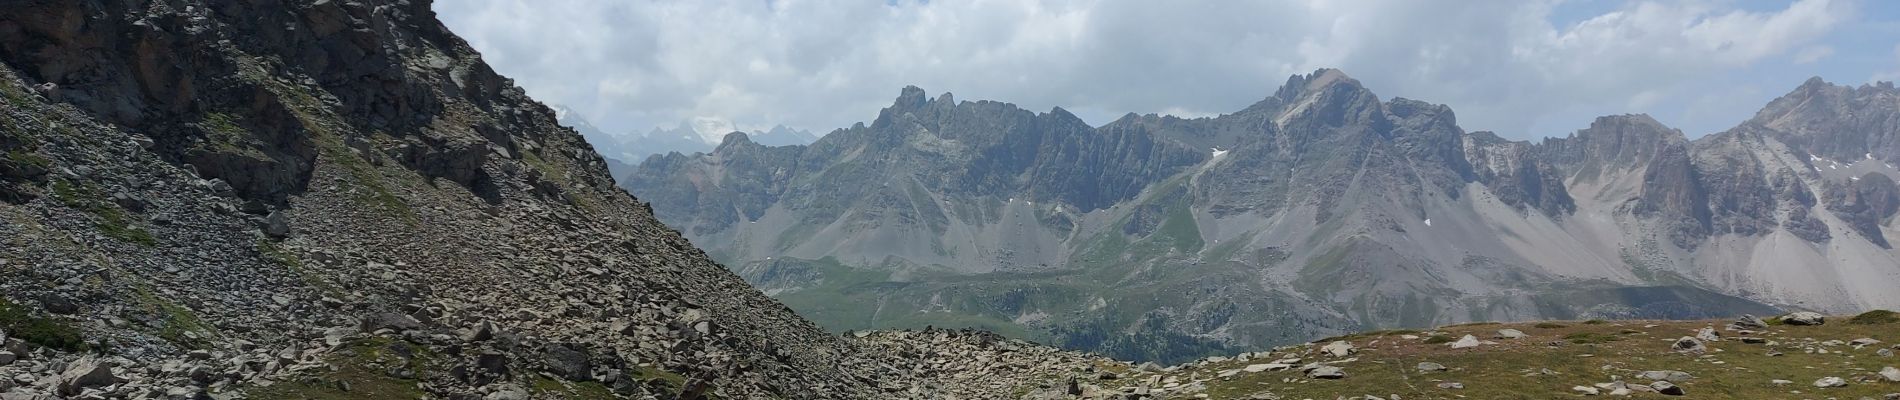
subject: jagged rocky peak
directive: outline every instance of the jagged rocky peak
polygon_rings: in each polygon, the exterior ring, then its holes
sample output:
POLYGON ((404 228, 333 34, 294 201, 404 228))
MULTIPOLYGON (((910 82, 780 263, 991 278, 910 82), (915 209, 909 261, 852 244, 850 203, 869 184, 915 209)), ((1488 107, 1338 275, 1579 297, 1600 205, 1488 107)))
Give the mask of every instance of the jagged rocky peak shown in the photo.
MULTIPOLYGON (((892 123, 894 118, 898 118, 911 113, 934 114, 941 113, 949 109, 954 109, 957 105, 953 95, 948 92, 943 93, 934 100, 929 98, 925 90, 912 84, 901 89, 899 95, 888 108, 882 111, 879 117, 873 124, 874 126, 892 123)), ((918 115, 920 119, 930 115, 918 115)))
POLYGON ((724 135, 718 148, 723 148, 728 146, 749 145, 757 144, 756 142, 752 141, 747 133, 740 131, 734 131, 724 135))
POLYGON ((1000 161, 1020 166, 1048 137, 1066 135, 1093 129, 1086 122, 1062 109, 1056 108, 1047 113, 1037 113, 1023 109, 1012 103, 987 100, 958 102, 948 91, 931 100, 922 88, 906 86, 891 106, 880 111, 878 118, 864 131, 843 135, 839 143, 858 143, 855 138, 865 138, 874 148, 887 150, 906 149, 955 157, 975 157, 979 154, 966 154, 961 151, 1004 146, 1015 149, 1000 161))
POLYGON ((1457 123, 1456 115, 1449 106, 1404 98, 1396 98, 1383 104, 1389 117, 1391 128, 1391 135, 1416 156, 1423 156, 1426 151, 1439 153, 1431 157, 1448 157, 1459 150, 1460 142, 1466 137, 1465 132, 1457 123))
POLYGON ((1529 143, 1513 141, 1503 138, 1492 131, 1475 131, 1467 133, 1466 140, 1469 144, 1480 145, 1509 145, 1513 144, 1520 145, 1526 145, 1529 143))
POLYGON ((1502 201, 1520 210, 1535 209, 1548 216, 1559 218, 1575 210, 1575 204, 1564 184, 1560 173, 1537 153, 1534 145, 1527 142, 1507 140, 1489 131, 1477 131, 1464 135, 1463 141, 1465 158, 1470 165, 1474 179, 1483 184, 1502 201))
POLYGON ((1857 106, 1875 106, 1876 110, 1852 110, 1857 111, 1876 111, 1880 108, 1890 109, 1897 106, 1879 107, 1874 101, 1894 99, 1900 92, 1895 89, 1892 82, 1881 82, 1856 86, 1836 85, 1817 76, 1809 79, 1788 93, 1772 101, 1755 115, 1751 121, 1770 127, 1779 129, 1798 130, 1802 126, 1795 124, 1805 119, 1826 116, 1840 116, 1835 114, 1857 106))
POLYGON ((1900 93, 1891 82, 1853 86, 1835 85, 1815 76, 1790 92, 1772 101, 1740 128, 1747 129, 1761 128, 1765 133, 1791 146, 1825 158, 1837 160, 1853 160, 1870 157, 1889 162, 1900 160, 1900 93))
POLYGON ((1306 75, 1294 75, 1276 92, 1275 97, 1291 100, 1299 97, 1322 92, 1337 85, 1343 85, 1350 88, 1363 89, 1359 81, 1348 76, 1341 70, 1329 68, 1322 68, 1306 75))
POLYGON ((896 100, 892 104, 891 108, 911 108, 922 107, 928 100, 926 91, 918 86, 908 85, 900 90, 900 94, 896 100))
POLYGON ((1593 120, 1590 127, 1579 131, 1575 136, 1592 136, 1601 135, 1614 140, 1629 140, 1650 141, 1683 136, 1679 130, 1668 127, 1647 114, 1638 113, 1615 115, 1601 116, 1593 120))
POLYGON ((1463 131, 1457 127, 1455 113, 1448 105, 1433 103, 1400 97, 1397 97, 1386 103, 1388 111, 1396 117, 1404 119, 1425 117, 1431 119, 1435 122, 1445 124, 1446 127, 1463 131))
POLYGON ((1687 141, 1681 131, 1666 126, 1646 114, 1625 114, 1597 117, 1589 127, 1576 132, 1568 137, 1571 154, 1556 158, 1563 163, 1589 161, 1625 165, 1642 165, 1655 157, 1666 146, 1687 141))
POLYGON ((969 120, 971 116, 987 119, 1004 118, 1006 114, 1017 113, 1017 118, 1033 116, 1030 112, 1016 108, 1013 104, 985 101, 959 105, 951 93, 946 92, 933 99, 928 96, 925 90, 916 86, 905 86, 890 106, 882 110, 869 127, 873 131, 890 131, 907 135, 922 130, 935 132, 945 124, 953 124, 961 120, 969 120))
POLYGON ((1285 125, 1290 120, 1310 114, 1326 124, 1336 126, 1370 118, 1368 111, 1381 110, 1377 96, 1340 70, 1334 69, 1321 69, 1306 75, 1293 75, 1273 95, 1247 108, 1241 113, 1258 112, 1270 114, 1277 125, 1285 125))

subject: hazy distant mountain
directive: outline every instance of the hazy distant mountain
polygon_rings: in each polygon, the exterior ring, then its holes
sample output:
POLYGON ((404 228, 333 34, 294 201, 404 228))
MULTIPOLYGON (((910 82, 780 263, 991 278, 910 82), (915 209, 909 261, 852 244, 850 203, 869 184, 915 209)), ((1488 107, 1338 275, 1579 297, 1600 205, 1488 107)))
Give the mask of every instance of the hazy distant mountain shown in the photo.
MULTIPOLYGON (((647 132, 639 134, 621 134, 609 133, 595 126, 582 115, 563 106, 553 106, 560 124, 573 128, 584 136, 603 156, 626 165, 637 164, 652 155, 674 152, 689 154, 711 152, 725 134, 737 131, 730 122, 711 118, 699 118, 681 123, 674 128, 666 129, 657 127, 647 132)), ((817 136, 809 132, 778 125, 769 130, 749 132, 750 136, 761 143, 774 146, 808 144, 817 140, 817 136)), ((615 177, 624 176, 625 171, 614 170, 615 177)))
POLYGON ((1607 116, 1567 137, 1533 143, 1462 131, 1449 107, 1406 99, 1383 100, 1337 70, 1291 77, 1276 93, 1236 113, 1195 119, 1133 114, 1096 128, 1059 109, 1036 114, 999 101, 956 102, 948 93, 932 99, 910 87, 872 123, 836 131, 807 146, 770 147, 733 134, 709 154, 653 157, 622 183, 667 222, 760 288, 832 329, 971 325, 1127 358, 1177 360, 1229 346, 1259 347, 1372 328, 1489 320, 1717 316, 1782 307, 1845 312, 1900 304, 1900 262, 1885 238, 1900 200, 1890 163, 1900 156, 1900 119, 1891 85, 1844 88, 1812 80, 1736 128, 1692 141, 1644 115, 1607 116))

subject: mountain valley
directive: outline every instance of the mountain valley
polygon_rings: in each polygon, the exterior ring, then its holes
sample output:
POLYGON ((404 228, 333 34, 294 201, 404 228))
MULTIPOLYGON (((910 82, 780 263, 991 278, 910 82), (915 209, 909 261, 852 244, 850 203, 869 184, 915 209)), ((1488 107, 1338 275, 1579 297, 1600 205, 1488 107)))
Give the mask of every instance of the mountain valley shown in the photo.
POLYGON ((909 87, 871 123, 834 131, 809 146, 763 146, 735 133, 710 154, 658 156, 639 165, 621 185, 653 205, 656 215, 754 284, 830 330, 974 326, 1125 359, 1170 362, 1363 330, 1494 320, 1668 318, 1705 318, 1793 309, 1844 313, 1900 305, 1900 262, 1885 238, 1892 222, 1897 101, 1891 84, 1851 88, 1810 80, 1734 129, 1692 140, 1644 115, 1606 116, 1568 136, 1527 143, 1460 129, 1449 107, 1407 99, 1382 100, 1339 70, 1292 77, 1272 95, 1235 113, 1196 119, 1131 114, 1094 128, 1062 109, 1039 114, 994 101, 961 101, 909 87))

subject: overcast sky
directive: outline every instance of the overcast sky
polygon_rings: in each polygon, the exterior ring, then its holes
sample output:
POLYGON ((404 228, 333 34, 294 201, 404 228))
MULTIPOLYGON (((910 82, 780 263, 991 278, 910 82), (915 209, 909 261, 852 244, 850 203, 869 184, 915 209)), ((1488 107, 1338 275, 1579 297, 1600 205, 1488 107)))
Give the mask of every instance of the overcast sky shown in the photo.
POLYGON ((1329 0, 1287 1, 1019 0, 857 1, 436 0, 435 8, 446 23, 479 50, 490 64, 544 102, 569 106, 610 132, 638 132, 695 118, 725 119, 748 131, 781 124, 821 133, 873 118, 907 85, 918 85, 933 95, 953 91, 959 100, 996 99, 1041 112, 1060 105, 1098 126, 1128 112, 1204 116, 1236 111, 1270 94, 1287 76, 1325 67, 1340 68, 1384 98, 1403 97, 1451 105, 1466 130, 1492 130, 1512 139, 1563 135, 1587 125, 1597 115, 1646 112, 1694 137, 1731 127, 1811 76, 1853 85, 1900 78, 1900 2, 1828 0, 1785 2, 1721 1, 1489 1, 1329 0))

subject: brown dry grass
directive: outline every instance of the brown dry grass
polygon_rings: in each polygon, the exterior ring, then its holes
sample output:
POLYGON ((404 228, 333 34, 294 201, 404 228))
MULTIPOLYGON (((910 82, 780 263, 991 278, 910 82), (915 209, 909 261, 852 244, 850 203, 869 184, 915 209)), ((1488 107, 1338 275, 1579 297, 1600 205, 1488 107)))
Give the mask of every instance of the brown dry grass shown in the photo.
MULTIPOLYGON (((1876 356, 1877 349, 1900 342, 1900 324, 1848 324, 1842 316, 1822 326, 1773 326, 1750 335, 1771 341, 1767 344, 1746 344, 1734 339, 1741 333, 1722 329, 1727 320, 1685 321, 1610 321, 1598 323, 1563 321, 1448 326, 1419 333, 1351 335, 1342 337, 1359 347, 1355 360, 1339 364, 1349 375, 1341 380, 1307 380, 1296 370, 1252 373, 1238 372, 1227 378, 1217 378, 1221 372, 1295 356, 1306 362, 1333 360, 1318 353, 1318 345, 1307 345, 1261 359, 1204 364, 1163 374, 1183 383, 1201 380, 1210 398, 1243 398, 1267 391, 1286 399, 1325 399, 1368 395, 1414 399, 1539 399, 1580 397, 1571 388, 1622 379, 1631 384, 1649 384, 1633 376, 1643 370, 1681 370, 1696 375, 1696 379, 1676 383, 1688 392, 1685 398, 1808 399, 1856 399, 1900 392, 1900 383, 1880 382, 1877 373, 1884 366, 1900 366, 1900 358, 1876 356), (1671 342, 1704 327, 1716 327, 1728 340, 1708 343, 1709 351, 1700 355, 1671 352, 1671 342), (1476 348, 1454 350, 1444 343, 1428 343, 1428 338, 1440 334, 1454 338, 1469 334, 1491 342, 1476 348), (1851 383, 1847 387, 1821 389, 1811 383, 1828 375, 1844 378, 1851 383), (1497 339, 1497 329, 1516 328, 1531 337, 1513 340, 1497 339), (1448 366, 1448 372, 1419 372, 1414 366, 1427 360, 1448 366), (1857 349, 1843 343, 1860 338, 1883 340, 1883 344, 1857 349), (1464 389, 1440 389, 1439 382, 1462 382, 1464 389), (1776 378, 1794 382, 1783 386, 1770 383, 1776 378)), ((1110 389, 1142 381, 1147 375, 1139 375, 1100 384, 1110 389)), ((1640 393, 1631 397, 1662 398, 1670 396, 1640 393)))

